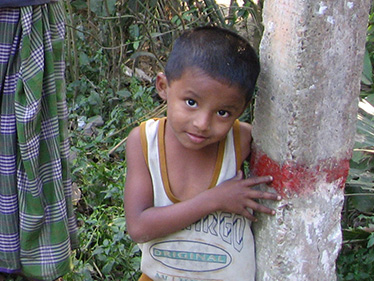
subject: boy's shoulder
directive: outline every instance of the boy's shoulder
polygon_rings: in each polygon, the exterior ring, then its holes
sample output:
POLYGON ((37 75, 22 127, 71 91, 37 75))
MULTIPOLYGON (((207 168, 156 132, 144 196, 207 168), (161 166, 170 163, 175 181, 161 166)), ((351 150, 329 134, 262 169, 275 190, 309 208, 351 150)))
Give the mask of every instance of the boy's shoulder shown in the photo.
POLYGON ((245 139, 249 137, 249 142, 251 139, 251 137, 252 125, 246 122, 244 122, 240 121, 239 124, 241 138, 243 138, 245 139))
POLYGON ((248 123, 244 122, 239 122, 240 134, 240 143, 242 154, 242 161, 246 160, 250 153, 252 137, 252 125, 248 123))
POLYGON ((146 151, 147 142, 146 137, 146 128, 147 124, 151 126, 151 131, 154 133, 158 131, 159 122, 157 121, 161 121, 166 122, 162 119, 166 119, 164 118, 152 118, 145 121, 144 121, 138 126, 132 129, 127 138, 126 150, 133 149, 139 150, 140 147, 144 154, 146 151))
POLYGON ((128 155, 130 151, 133 150, 138 151, 142 151, 142 147, 141 134, 142 136, 141 129, 141 125, 138 126, 132 129, 127 137, 126 144, 126 152, 128 155))
POLYGON ((139 139, 140 137, 140 128, 141 126, 140 125, 136 127, 131 130, 127 138, 127 144, 130 140, 131 141, 134 139, 139 139))

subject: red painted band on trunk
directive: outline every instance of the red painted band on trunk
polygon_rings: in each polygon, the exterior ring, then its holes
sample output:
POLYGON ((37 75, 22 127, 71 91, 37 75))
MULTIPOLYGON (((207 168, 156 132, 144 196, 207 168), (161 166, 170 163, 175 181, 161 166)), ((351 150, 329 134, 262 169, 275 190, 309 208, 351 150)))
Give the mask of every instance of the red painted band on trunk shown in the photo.
POLYGON ((336 160, 331 158, 321 161, 315 166, 311 167, 297 163, 293 161, 287 161, 281 164, 273 160, 262 151, 253 145, 250 164, 251 174, 255 176, 263 176, 270 175, 273 177, 273 181, 270 186, 274 188, 277 192, 283 196, 291 196, 295 194, 301 194, 315 189, 315 185, 322 180, 325 182, 330 183, 337 181, 340 188, 343 188, 349 172, 349 159, 336 160))

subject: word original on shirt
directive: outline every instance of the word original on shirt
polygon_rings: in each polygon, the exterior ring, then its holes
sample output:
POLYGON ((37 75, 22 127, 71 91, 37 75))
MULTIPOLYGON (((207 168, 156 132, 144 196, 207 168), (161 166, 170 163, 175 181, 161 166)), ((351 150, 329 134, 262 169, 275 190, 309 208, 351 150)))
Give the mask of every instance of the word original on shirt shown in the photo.
POLYGON ((179 270, 193 272, 204 272, 218 270, 226 267, 231 263, 232 259, 231 255, 223 249, 217 246, 208 243, 186 240, 168 240, 156 243, 151 246, 150 251, 152 258, 168 267, 179 270), (189 250, 179 250, 177 249, 191 249, 189 250))

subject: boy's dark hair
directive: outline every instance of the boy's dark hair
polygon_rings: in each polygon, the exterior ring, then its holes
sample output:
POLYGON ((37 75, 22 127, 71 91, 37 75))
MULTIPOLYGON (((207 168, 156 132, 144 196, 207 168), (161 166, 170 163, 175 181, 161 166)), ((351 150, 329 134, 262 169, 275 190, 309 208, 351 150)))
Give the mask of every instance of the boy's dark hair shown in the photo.
POLYGON ((224 83, 231 84, 237 86, 244 91, 246 102, 251 100, 254 92, 255 86, 260 70, 260 65, 256 53, 249 43, 245 39, 233 32, 222 28, 210 26, 200 27, 184 32, 175 42, 167 63, 165 69, 165 74, 169 82, 179 79, 187 68, 194 67, 198 67, 214 79, 220 80, 224 83))

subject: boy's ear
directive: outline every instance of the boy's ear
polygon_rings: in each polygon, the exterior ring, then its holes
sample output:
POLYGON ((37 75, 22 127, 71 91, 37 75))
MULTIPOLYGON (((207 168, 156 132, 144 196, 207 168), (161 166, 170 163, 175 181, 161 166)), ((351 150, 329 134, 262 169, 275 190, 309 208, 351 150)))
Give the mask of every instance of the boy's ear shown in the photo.
POLYGON ((156 87, 158 94, 162 99, 166 101, 167 99, 167 94, 168 82, 165 74, 163 73, 158 73, 156 79, 156 87))

